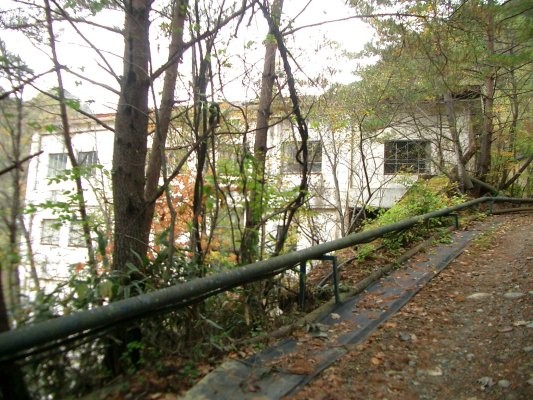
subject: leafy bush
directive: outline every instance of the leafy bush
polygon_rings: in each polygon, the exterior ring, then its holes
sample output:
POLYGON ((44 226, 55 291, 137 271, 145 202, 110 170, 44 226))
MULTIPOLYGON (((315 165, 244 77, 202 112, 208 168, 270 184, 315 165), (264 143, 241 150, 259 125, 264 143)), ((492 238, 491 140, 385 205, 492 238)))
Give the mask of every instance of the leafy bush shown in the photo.
MULTIPOLYGON (((447 196, 447 192, 454 192, 453 188, 446 186, 439 180, 438 185, 433 184, 431 180, 429 181, 418 181, 412 184, 402 199, 396 204, 382 214, 370 224, 366 226, 365 230, 388 225, 416 216, 461 203, 464 199, 458 195, 447 196)), ((428 228, 437 227, 442 225, 441 219, 433 219, 426 223, 417 224, 417 226, 403 231, 390 233, 384 236, 382 242, 389 249, 393 250, 403 247, 425 235, 428 228)))

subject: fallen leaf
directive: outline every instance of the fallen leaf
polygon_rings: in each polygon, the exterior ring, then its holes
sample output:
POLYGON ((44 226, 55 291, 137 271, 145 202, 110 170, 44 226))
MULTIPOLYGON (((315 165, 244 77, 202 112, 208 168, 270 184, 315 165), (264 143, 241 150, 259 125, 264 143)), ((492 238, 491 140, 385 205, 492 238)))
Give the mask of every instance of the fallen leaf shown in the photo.
POLYGON ((373 365, 377 366, 381 364, 382 363, 382 359, 381 361, 380 359, 376 357, 372 357, 370 360, 373 365))

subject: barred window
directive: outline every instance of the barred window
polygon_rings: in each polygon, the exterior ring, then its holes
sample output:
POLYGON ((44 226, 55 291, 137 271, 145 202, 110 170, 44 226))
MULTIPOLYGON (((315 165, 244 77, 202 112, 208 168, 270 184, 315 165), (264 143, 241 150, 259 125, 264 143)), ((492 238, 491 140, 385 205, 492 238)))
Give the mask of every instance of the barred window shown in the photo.
POLYGON ((89 151, 85 152, 78 152, 78 164, 81 166, 92 166, 98 163, 98 156, 96 151, 89 151))
MULTIPOLYGON (((282 158, 281 162, 282 166, 282 173, 289 174, 299 174, 301 171, 301 165, 297 160, 297 154, 298 150, 301 146, 301 142, 286 142, 282 144, 281 150, 282 158)), ((322 145, 321 141, 307 141, 308 155, 308 171, 312 173, 320 173, 322 169, 322 145)))
POLYGON ((41 236, 40 243, 44 245, 55 245, 55 246, 59 245, 59 231, 60 225, 57 219, 43 219, 41 222, 41 236))
POLYGON ((66 169, 67 157, 67 153, 53 153, 49 154, 48 161, 48 165, 47 178, 53 178, 60 174, 66 169))
POLYGON ((408 173, 415 174, 424 174, 430 172, 430 145, 428 141, 418 140, 399 140, 395 141, 389 141, 385 143, 385 151, 384 174, 408 173))

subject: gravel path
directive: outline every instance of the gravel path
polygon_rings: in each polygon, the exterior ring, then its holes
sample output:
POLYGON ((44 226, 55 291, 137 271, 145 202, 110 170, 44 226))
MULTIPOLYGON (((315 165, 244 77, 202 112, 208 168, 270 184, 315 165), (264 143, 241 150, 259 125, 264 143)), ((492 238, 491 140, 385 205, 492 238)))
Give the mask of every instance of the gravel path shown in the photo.
POLYGON ((481 223, 487 227, 497 222, 497 228, 489 229, 446 269, 416 295, 411 302, 385 323, 363 343, 350 348, 346 355, 295 395, 286 398, 297 399, 456 399, 463 400, 499 399, 512 400, 533 398, 533 313, 531 305, 533 298, 533 214, 494 216, 481 223))

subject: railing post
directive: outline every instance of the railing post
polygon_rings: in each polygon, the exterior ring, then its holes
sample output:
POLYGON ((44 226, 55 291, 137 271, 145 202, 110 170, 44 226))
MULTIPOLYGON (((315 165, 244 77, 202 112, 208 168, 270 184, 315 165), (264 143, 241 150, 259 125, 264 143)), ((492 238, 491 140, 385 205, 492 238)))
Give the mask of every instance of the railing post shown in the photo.
POLYGON ((454 225, 455 229, 459 229, 459 217, 458 213, 451 213, 448 215, 452 217, 454 221, 454 225))
POLYGON ((340 304, 339 282, 338 276, 337 263, 337 257, 335 256, 330 256, 330 258, 332 262, 333 274, 334 290, 335 302, 336 304, 340 304))
POLYGON ((304 260, 300 262, 299 278, 299 304, 302 311, 304 310, 305 302, 305 297, 306 275, 306 264, 307 260, 304 260))
POLYGON ((333 267, 332 273, 334 288, 335 304, 340 304, 341 303, 340 298, 339 286, 338 269, 337 258, 336 256, 328 255, 323 255, 323 256, 318 259, 320 260, 327 261, 331 261, 332 263, 332 269, 333 267))

